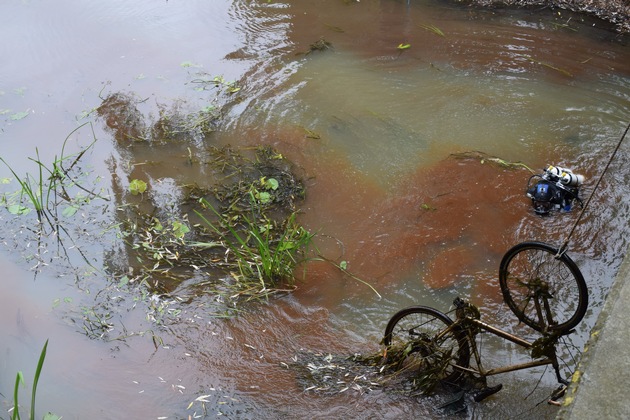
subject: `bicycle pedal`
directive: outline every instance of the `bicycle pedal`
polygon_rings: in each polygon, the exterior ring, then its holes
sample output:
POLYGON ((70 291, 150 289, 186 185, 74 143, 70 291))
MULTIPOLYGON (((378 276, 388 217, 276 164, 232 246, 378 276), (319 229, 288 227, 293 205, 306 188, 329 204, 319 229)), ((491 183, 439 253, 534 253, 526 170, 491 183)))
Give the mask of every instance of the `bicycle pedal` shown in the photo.
POLYGON ((473 398, 475 402, 480 402, 492 395, 498 392, 502 389, 502 384, 498 384, 498 385, 491 387, 486 387, 480 390, 473 393, 473 398))
POLYGON ((550 397, 548 401, 548 404, 555 405, 559 405, 561 404, 557 401, 559 400, 563 397, 564 397, 568 388, 568 386, 566 385, 562 385, 553 392, 550 397))

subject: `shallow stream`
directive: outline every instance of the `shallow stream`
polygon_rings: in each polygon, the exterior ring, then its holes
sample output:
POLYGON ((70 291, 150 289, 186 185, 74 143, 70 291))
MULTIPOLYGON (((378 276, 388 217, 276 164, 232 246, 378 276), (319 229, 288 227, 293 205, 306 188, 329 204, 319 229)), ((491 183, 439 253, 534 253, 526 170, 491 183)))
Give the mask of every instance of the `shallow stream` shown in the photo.
MULTIPOLYGON (((456 416, 463 418, 553 418, 557 409, 543 402, 555 385, 552 373, 541 369, 498 377, 505 390, 478 405, 469 401, 461 412, 445 414, 436 398, 403 396, 378 388, 352 387, 335 394, 311 391, 289 366, 317 354, 351 355, 378 351, 385 323, 399 309, 417 303, 447 311, 455 295, 467 297, 480 306, 485 320, 505 326, 516 321, 502 303, 497 281, 500 258, 511 246, 529 239, 561 245, 577 217, 578 211, 542 218, 534 214, 524 192, 530 171, 497 167, 488 157, 523 163, 536 171, 553 163, 587 176, 582 195, 587 198, 630 118, 630 46, 600 21, 552 10, 483 10, 450 2, 381 0, 261 1, 112 1, 102 4, 65 0, 54 2, 6 2, 0 5, 0 57, 0 155, 17 173, 37 173, 32 158, 51 163, 63 147, 74 154, 98 139, 82 158, 87 178, 111 194, 113 201, 80 210, 68 224, 78 244, 50 242, 43 256, 35 234, 35 214, 15 216, 1 208, 0 374, 1 418, 9 418, 16 371, 23 370, 28 385, 45 339, 51 340, 38 391, 38 412, 52 411, 66 419, 101 418, 286 418, 397 418, 456 416), (347 263, 348 270, 379 292, 325 264, 311 263, 294 292, 242 308, 238 316, 225 319, 211 313, 213 295, 193 293, 195 277, 161 297, 143 298, 117 292, 107 280, 114 267, 132 267, 115 235, 102 227, 121 222, 116 184, 142 177, 151 187, 150 203, 161 210, 175 206, 181 184, 206 184, 209 174, 189 161, 207 154, 209 145, 240 147, 270 145, 296 164, 305 181, 306 193, 300 221, 318 236, 318 247, 329 259, 347 263), (133 147, 96 112, 106 96, 120 92, 136 97, 138 109, 149 121, 165 109, 199 110, 212 104, 222 107, 221 124, 213 134, 177 144, 147 144, 133 147), (129 334, 111 341, 88 338, 81 321, 96 303, 114 308, 112 321, 129 334), (238 93, 199 88, 198 79, 209 75, 238 83, 238 93), (454 155, 473 151, 486 158, 457 159, 454 155), (170 313, 165 301, 185 296, 170 313), (159 315, 169 319, 161 326, 154 322, 159 315)), ((582 347, 626 251, 630 202, 629 142, 624 143, 571 240, 568 250, 589 284, 590 308, 574 339, 582 347)), ((519 359, 510 346, 489 340, 483 350, 491 363, 519 359)), ((14 178, 7 166, 0 166, 0 179, 14 178)), ((7 194, 19 188, 14 180, 1 188, 7 194)))

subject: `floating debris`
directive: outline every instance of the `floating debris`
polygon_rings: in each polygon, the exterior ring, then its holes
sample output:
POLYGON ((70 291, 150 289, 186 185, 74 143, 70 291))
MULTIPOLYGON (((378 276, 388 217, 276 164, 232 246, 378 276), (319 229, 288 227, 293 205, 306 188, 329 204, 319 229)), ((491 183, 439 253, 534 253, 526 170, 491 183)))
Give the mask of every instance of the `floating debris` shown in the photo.
POLYGON ((499 166, 499 167, 509 169, 522 168, 526 169, 532 173, 532 174, 537 173, 525 164, 521 162, 510 162, 494 156, 489 155, 486 153, 479 151, 466 151, 468 152, 454 153, 450 154, 450 157, 457 159, 472 159, 479 160, 481 164, 485 164, 487 162, 499 166))
POLYGON ((309 50, 305 52, 299 52, 295 55, 308 55, 316 51, 325 51, 333 48, 332 44, 324 39, 325 38, 320 38, 319 40, 309 45, 309 50))
POLYGON ((349 356, 342 356, 306 351, 302 351, 289 363, 281 362, 281 366, 295 370, 297 381, 305 392, 314 392, 326 395, 333 395, 350 391, 354 392, 360 395, 382 387, 382 375, 379 371, 381 366, 372 366, 363 362, 364 358, 357 354, 349 356))

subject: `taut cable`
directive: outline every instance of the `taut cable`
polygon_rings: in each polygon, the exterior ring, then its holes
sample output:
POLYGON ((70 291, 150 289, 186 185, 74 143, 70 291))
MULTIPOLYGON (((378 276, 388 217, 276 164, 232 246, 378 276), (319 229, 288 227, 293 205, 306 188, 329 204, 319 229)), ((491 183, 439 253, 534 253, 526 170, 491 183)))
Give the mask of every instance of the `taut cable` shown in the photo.
POLYGON ((556 258, 561 257, 566 251, 569 241, 586 210, 600 184, 602 180, 604 175, 608 169, 620 147, 630 128, 630 123, 629 123, 619 141, 615 149, 609 159, 604 169, 598 179, 587 201, 582 207, 581 211, 578 217, 574 223, 572 228, 561 247, 559 249, 556 258))

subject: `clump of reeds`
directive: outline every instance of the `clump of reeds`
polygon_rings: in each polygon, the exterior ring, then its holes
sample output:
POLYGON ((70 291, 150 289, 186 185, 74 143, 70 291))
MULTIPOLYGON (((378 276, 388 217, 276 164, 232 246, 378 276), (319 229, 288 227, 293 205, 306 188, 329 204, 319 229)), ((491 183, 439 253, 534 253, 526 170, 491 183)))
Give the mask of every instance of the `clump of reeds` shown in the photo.
POLYGON ((39 222, 42 223, 47 220, 52 225, 58 226, 60 216, 72 217, 81 206, 95 198, 107 199, 94 190, 90 190, 82 186, 80 181, 76 178, 74 171, 84 154, 93 147, 96 139, 90 144, 74 155, 65 155, 66 143, 72 134, 89 123, 85 123, 71 132, 64 141, 60 155, 55 157, 50 165, 46 165, 41 159, 37 147, 35 151, 36 157, 28 159, 36 164, 35 176, 27 172, 24 176, 20 176, 14 168, 4 158, 0 157, 0 161, 6 165, 15 178, 19 185, 19 190, 12 194, 3 196, 3 203, 10 213, 18 215, 25 215, 34 210, 37 214, 39 222), (77 190, 77 194, 72 194, 70 190, 77 190))
MULTIPOLYGON (((296 212, 292 213, 280 223, 276 222, 265 216, 257 216, 255 208, 258 198, 251 192, 252 211, 250 215, 241 214, 233 218, 227 218, 223 216, 205 199, 201 199, 201 203, 205 208, 209 208, 218 218, 218 222, 212 222, 199 212, 196 213, 203 221, 207 227, 217 235, 217 240, 212 244, 221 243, 226 250, 226 259, 232 260, 240 275, 239 281, 248 281, 255 280, 259 282, 261 292, 276 286, 282 282, 293 284, 293 271, 304 255, 304 251, 311 243, 313 235, 296 222, 296 212)), ((202 242, 194 245, 203 247, 208 245, 202 242)))

